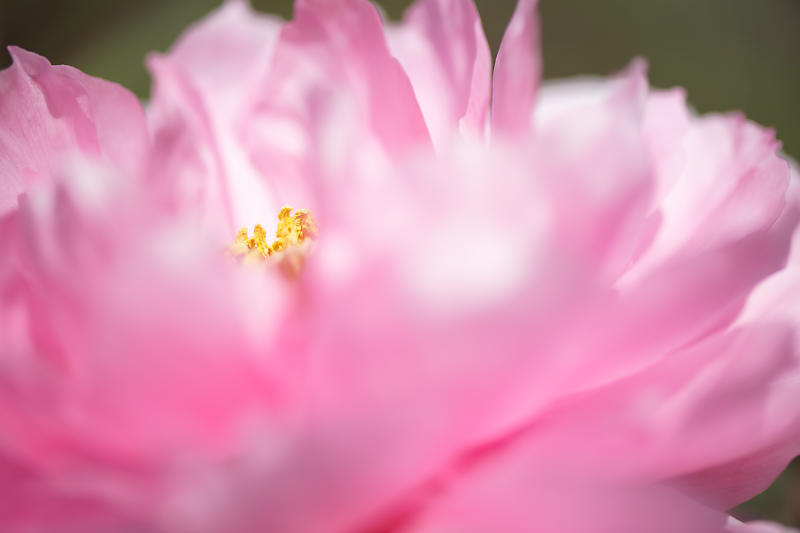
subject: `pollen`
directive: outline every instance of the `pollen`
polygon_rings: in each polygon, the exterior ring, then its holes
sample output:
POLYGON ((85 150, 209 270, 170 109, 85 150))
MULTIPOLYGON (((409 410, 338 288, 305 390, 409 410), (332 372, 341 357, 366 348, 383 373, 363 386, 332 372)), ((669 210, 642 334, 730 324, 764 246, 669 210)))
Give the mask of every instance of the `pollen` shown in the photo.
POLYGON ((293 277, 299 274, 311 245, 318 234, 318 229, 313 216, 309 210, 302 209, 294 210, 290 207, 283 207, 278 214, 278 222, 274 240, 269 244, 266 232, 260 224, 255 225, 251 236, 246 228, 241 228, 237 233, 232 244, 228 250, 228 254, 250 264, 275 263, 289 276, 293 277))

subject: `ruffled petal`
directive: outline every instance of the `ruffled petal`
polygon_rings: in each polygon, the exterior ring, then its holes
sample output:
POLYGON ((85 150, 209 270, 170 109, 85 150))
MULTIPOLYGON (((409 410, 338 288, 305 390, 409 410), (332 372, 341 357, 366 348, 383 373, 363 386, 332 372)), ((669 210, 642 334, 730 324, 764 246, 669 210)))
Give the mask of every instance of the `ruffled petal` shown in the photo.
POLYGON ((491 88, 491 56, 478 13, 472 0, 419 0, 408 10, 400 27, 387 29, 391 52, 401 63, 410 79, 435 145, 439 146, 456 132, 482 138, 486 129, 491 88))
POLYGON ((281 96, 281 87, 292 81, 292 75, 307 74, 309 69, 320 69, 327 74, 329 83, 345 85, 358 100, 366 125, 390 152, 429 142, 428 131, 408 77, 396 59, 391 56, 387 45, 382 22, 375 7, 365 0, 300 0, 295 4, 295 18, 282 29, 274 67, 279 84, 272 89, 281 96))
POLYGON ((642 483, 669 482, 702 501, 726 510, 730 501, 723 498, 727 486, 728 497, 747 498, 763 489, 767 477, 776 473, 773 465, 788 461, 797 450, 796 440, 800 419, 790 400, 798 395, 796 349, 791 325, 766 323, 742 327, 664 357, 658 362, 626 378, 564 399, 541 417, 532 419, 526 433, 527 453, 552 458, 568 449, 571 464, 642 483), (744 467, 757 455, 771 463, 766 475, 750 477, 736 475, 737 463, 744 467))
POLYGON ((0 74, 0 215, 17 207, 17 196, 35 182, 48 182, 72 154, 76 154, 104 161, 131 179, 138 179, 149 148, 149 140, 142 108, 133 94, 113 83, 88 76, 68 66, 53 66, 42 57, 15 47, 9 47, 14 64, 0 74))
POLYGON ((684 253, 710 248, 741 239, 755 232, 762 231, 774 223, 784 208, 786 191, 789 181, 789 164, 778 155, 779 143, 775 140, 774 133, 745 120, 741 115, 701 117, 695 120, 673 149, 681 153, 683 165, 679 166, 667 156, 657 160, 657 166, 663 175, 665 170, 677 177, 671 187, 661 189, 663 194, 658 200, 658 208, 662 221, 655 240, 636 266, 636 271, 643 271, 656 262, 676 252, 684 253))
POLYGON ((250 227, 277 212, 279 206, 265 178, 251 164, 239 136, 239 121, 247 111, 252 89, 268 70, 281 22, 276 19, 254 13, 245 1, 230 1, 188 30, 166 55, 151 55, 147 61, 154 78, 153 96, 148 108, 149 121, 156 141, 151 161, 150 179, 163 191, 165 201, 172 209, 195 207, 204 216, 209 227, 216 229, 226 241, 242 226, 250 227))
POLYGON ((598 87, 589 98, 579 99, 575 104, 563 105, 546 98, 536 110, 534 125, 536 140, 529 149, 534 153, 531 163, 533 173, 551 190, 553 205, 561 206, 557 211, 560 246, 573 252, 579 262, 579 268, 595 269, 598 275, 613 281, 623 272, 649 232, 646 216, 655 186, 645 141, 641 135, 648 92, 645 63, 636 60, 626 71, 598 87))
POLYGON ((211 113, 223 123, 227 120, 233 120, 243 103, 241 99, 249 97, 253 85, 269 68, 275 44, 283 21, 277 18, 253 11, 246 0, 228 0, 220 7, 187 29, 170 49, 165 59, 180 72, 203 98, 211 113))
POLYGON ((176 458, 188 449, 211 463, 242 449, 263 424, 280 423, 291 387, 290 372, 273 343, 288 306, 281 277, 263 272, 242 270, 226 258, 216 243, 187 220, 175 221, 149 200, 150 189, 143 183, 131 184, 91 167, 80 167, 54 187, 27 193, 13 217, 0 220, 4 253, 0 267, 0 315, 12 335, 0 337, 0 425, 5 429, 0 449, 0 477, 8 467, 23 469, 10 514, 30 531, 31 523, 46 531, 63 530, 50 524, 62 519, 64 531, 106 531, 127 525, 134 529, 163 530, 152 525, 173 502, 170 487, 181 484, 185 476, 176 470, 176 458), (42 505, 42 512, 32 515, 29 506, 42 505), (253 299, 253 293, 270 295, 268 299, 253 299))
POLYGON ((619 296, 618 315, 600 327, 606 340, 600 343, 601 352, 626 357, 655 356, 723 329, 734 321, 754 288, 787 264, 792 236, 800 220, 800 208, 793 192, 789 191, 790 171, 788 163, 778 156, 770 134, 743 120, 711 118, 709 122, 693 123, 678 145, 679 150, 705 139, 729 155, 718 159, 714 149, 705 154, 697 147, 666 162, 667 167, 681 166, 684 170, 671 188, 659 179, 657 191, 670 190, 656 203, 652 214, 659 225, 644 249, 616 283, 619 296), (664 199, 684 188, 688 196, 696 184, 700 198, 707 193, 706 204, 687 198, 683 209, 692 204, 698 212, 677 217, 659 205, 671 202, 664 199), (724 185, 703 187, 701 180, 724 180, 724 185), (718 134, 706 138, 710 124, 718 134), (714 220, 705 218, 708 210, 717 214, 714 220), (694 175, 702 169, 703 178, 694 175))
MULTIPOLYGON (((800 396, 800 336, 795 332, 793 344, 794 361, 780 379, 772 383, 769 404, 764 416, 769 420, 785 424, 789 429, 782 438, 765 439, 749 450, 744 451, 732 460, 680 479, 680 484, 707 501, 712 502, 720 508, 732 507, 765 490, 793 458, 800 454, 800 421, 796 411, 797 400, 800 396)), ((786 267, 757 286, 750 296, 744 310, 737 320, 737 325, 745 326, 766 322, 780 323, 796 332, 800 326, 800 231, 796 231, 793 240, 792 252, 786 267)), ((793 180, 790 186, 788 201, 795 204, 800 200, 800 182, 793 180)))

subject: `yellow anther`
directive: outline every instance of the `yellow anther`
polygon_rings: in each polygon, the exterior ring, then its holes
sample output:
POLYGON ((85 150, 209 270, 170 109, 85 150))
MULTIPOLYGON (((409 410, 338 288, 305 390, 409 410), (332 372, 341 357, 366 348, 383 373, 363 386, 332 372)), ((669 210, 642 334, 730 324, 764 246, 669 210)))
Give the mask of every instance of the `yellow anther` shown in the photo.
POLYGON ((304 242, 306 238, 315 238, 318 230, 312 215, 309 210, 297 210, 293 216, 291 213, 292 207, 283 207, 278 215, 279 221, 276 233, 276 239, 272 245, 273 251, 277 251, 282 250, 290 246, 300 244, 304 242))
POLYGON ((293 276, 297 274, 302 267, 310 242, 318 235, 318 229, 313 216, 309 210, 299 209, 292 215, 292 207, 283 207, 279 213, 275 240, 271 244, 267 243, 265 229, 258 224, 254 227, 252 236, 249 236, 246 228, 239 229, 228 251, 229 254, 249 262, 253 261, 268 262, 277 261, 286 273, 293 276))

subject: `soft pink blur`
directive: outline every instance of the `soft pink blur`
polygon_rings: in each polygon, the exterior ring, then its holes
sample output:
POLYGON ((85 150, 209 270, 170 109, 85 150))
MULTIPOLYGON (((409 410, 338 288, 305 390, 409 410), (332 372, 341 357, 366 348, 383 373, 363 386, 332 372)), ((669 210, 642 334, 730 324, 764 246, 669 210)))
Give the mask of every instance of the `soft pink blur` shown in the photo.
POLYGON ((148 57, 155 88, 145 111, 127 90, 12 47, 13 66, 0 73, 0 522, 7 533, 325 533, 330 532, 779 533, 778 525, 737 523, 724 511, 764 490, 800 449, 800 197, 796 172, 781 155, 774 134, 735 114, 694 117, 681 90, 651 90, 641 59, 613 78, 542 83, 535 0, 520 0, 493 67, 476 8, 470 0, 417 0, 400 24, 385 23, 366 0, 296 0, 294 21, 283 23, 233 0, 188 30, 167 54, 148 57), (238 228, 263 224, 270 232, 282 205, 312 209, 321 231, 299 277, 240 262, 225 253, 238 228))

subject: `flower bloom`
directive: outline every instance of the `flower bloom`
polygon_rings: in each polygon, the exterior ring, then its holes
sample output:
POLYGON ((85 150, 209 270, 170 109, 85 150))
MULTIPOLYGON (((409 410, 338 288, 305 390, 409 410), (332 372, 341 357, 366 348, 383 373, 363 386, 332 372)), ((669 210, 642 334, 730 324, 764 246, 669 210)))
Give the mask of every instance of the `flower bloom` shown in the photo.
POLYGON ((764 489, 800 450, 800 251, 797 172, 780 156, 774 135, 737 114, 696 117, 689 113, 682 90, 650 90, 642 61, 610 79, 564 81, 541 87, 535 1, 520 0, 493 65, 475 6, 468 0, 417 0, 399 25, 385 24, 366 0, 296 0, 294 20, 284 23, 233 0, 187 31, 169 53, 147 60, 156 83, 147 110, 125 89, 12 47, 13 66, 0 73, 0 522, 8 533, 86 533, 549 532, 778 533, 778 525, 737 523, 724 512, 764 489))

